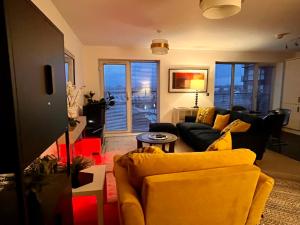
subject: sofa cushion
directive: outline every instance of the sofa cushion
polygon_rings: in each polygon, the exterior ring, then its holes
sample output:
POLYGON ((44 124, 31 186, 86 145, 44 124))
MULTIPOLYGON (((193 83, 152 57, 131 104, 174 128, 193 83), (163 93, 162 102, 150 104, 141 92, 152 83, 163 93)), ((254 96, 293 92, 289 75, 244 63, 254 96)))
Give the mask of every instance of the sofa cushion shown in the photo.
POLYGON ((229 131, 233 133, 234 132, 245 132, 249 130, 251 126, 251 124, 249 123, 247 123, 239 119, 236 120, 232 122, 221 131, 221 133, 225 133, 229 131))
POLYGON ((232 143, 231 134, 229 130, 228 132, 224 133, 220 138, 216 140, 208 147, 206 151, 217 151, 232 150, 232 143))
POLYGON ((182 172, 225 167, 239 165, 251 165, 254 163, 256 156, 253 152, 247 149, 240 149, 233 151, 219 151, 184 153, 162 154, 158 154, 134 153, 130 156, 131 162, 128 167, 128 173, 131 184, 135 187, 137 191, 141 191, 142 182, 144 177, 154 175, 182 172))
POLYGON ((212 125, 214 117, 215 112, 214 107, 200 107, 198 110, 196 120, 196 122, 205 124, 212 125))
POLYGON ((182 122, 177 124, 177 128, 182 131, 185 132, 192 130, 204 130, 211 129, 211 126, 210 126, 206 124, 191 122, 182 122))
POLYGON ((221 136, 219 132, 215 130, 211 129, 206 129, 208 130, 191 130, 189 133, 188 137, 190 141, 191 142, 192 142, 194 150, 197 151, 205 151, 210 144, 211 144, 221 136))
POLYGON ((215 119, 213 127, 213 129, 215 129, 219 131, 223 130, 228 124, 229 123, 230 115, 230 114, 223 115, 219 114, 218 114, 215 119))

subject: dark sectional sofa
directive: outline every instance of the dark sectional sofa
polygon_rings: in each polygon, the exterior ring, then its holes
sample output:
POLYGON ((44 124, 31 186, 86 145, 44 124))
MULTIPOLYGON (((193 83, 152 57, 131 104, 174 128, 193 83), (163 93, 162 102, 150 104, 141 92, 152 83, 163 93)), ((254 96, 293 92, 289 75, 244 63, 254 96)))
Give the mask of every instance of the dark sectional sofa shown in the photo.
MULTIPOLYGON (((243 121, 252 124, 250 128, 247 132, 243 132, 231 133, 232 139, 233 149, 240 148, 246 148, 250 149, 256 153, 258 160, 262 159, 266 146, 269 136, 269 132, 265 127, 264 120, 254 115, 249 114, 240 112, 226 110, 220 108, 216 108, 214 118, 219 114, 225 115, 226 114, 230 114, 230 119, 229 123, 237 119, 239 119, 243 121)), ((195 122, 196 117, 190 117, 186 117, 186 122, 179 123, 176 125, 180 136, 182 140, 190 146, 196 151, 205 151, 209 145, 219 138, 222 134, 218 131, 213 129, 212 126, 205 124, 195 122)))

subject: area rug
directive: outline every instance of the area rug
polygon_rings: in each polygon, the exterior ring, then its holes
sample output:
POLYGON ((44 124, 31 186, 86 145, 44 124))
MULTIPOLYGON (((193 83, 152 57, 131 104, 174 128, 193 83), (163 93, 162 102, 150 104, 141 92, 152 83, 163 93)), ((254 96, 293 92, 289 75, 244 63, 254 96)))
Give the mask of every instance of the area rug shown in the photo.
MULTIPOLYGON (((265 208, 264 217, 261 221, 261 225, 300 225, 300 182, 295 181, 283 176, 275 177, 275 185, 267 203, 265 208)), ((113 155, 118 154, 125 153, 135 148, 136 146, 136 141, 134 136, 124 136, 122 137, 111 137, 107 139, 106 148, 106 157, 105 161, 108 167, 111 167, 113 155)), ((117 196, 116 191, 114 178, 112 173, 107 173, 107 180, 109 196, 108 201, 113 202, 117 200, 117 196)), ((180 146, 180 143, 176 143, 177 146, 180 146)))
POLYGON ((261 221, 261 225, 300 225, 300 182, 290 180, 281 178, 275 178, 275 185, 267 202, 266 207, 263 218, 261 221))

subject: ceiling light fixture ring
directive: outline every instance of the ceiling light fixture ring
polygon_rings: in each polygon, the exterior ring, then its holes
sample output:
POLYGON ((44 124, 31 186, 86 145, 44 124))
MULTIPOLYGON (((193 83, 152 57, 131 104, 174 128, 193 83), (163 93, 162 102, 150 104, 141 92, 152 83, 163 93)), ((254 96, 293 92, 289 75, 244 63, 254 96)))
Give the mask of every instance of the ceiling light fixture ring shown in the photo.
POLYGON ((209 19, 221 19, 229 17, 234 15, 240 12, 241 10, 242 0, 200 0, 200 1, 199 5, 202 11, 203 16, 209 19))

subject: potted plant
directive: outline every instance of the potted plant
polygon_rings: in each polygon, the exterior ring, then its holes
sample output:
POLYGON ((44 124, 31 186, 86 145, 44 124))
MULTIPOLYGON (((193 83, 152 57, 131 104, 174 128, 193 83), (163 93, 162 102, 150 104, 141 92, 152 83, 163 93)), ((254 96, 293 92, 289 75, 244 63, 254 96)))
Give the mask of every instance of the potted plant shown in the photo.
POLYGON ((80 177, 80 171, 93 165, 94 163, 95 162, 91 159, 83 156, 77 156, 73 158, 72 161, 70 169, 71 170, 72 186, 73 188, 77 188, 77 187, 81 186, 80 177))
POLYGON ((91 91, 83 96, 86 98, 87 102, 87 104, 99 104, 104 106, 106 110, 107 108, 108 110, 111 106, 115 105, 115 97, 110 94, 112 93, 108 92, 107 91, 107 96, 102 98, 99 100, 94 100, 93 98, 95 94, 95 92, 91 91))
POLYGON ((68 80, 66 89, 67 95, 67 103, 69 126, 74 127, 80 122, 76 119, 79 115, 79 109, 82 108, 81 103, 80 105, 79 99, 81 91, 81 88, 77 88, 76 86, 72 84, 73 83, 69 81, 68 80))
POLYGON ((95 95, 95 92, 91 91, 90 92, 84 95, 84 96, 86 99, 88 104, 90 104, 94 102, 98 102, 95 100, 93 100, 93 96, 95 95))

